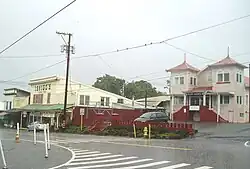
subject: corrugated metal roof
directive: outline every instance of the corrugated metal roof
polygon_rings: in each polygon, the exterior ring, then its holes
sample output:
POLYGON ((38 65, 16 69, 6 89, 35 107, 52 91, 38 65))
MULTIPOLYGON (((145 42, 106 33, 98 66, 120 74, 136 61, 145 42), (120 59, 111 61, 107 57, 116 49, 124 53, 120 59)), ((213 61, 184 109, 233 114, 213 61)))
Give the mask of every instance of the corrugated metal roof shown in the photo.
MULTIPOLYGON (((27 105, 18 109, 18 110, 29 111, 54 111, 59 110, 57 111, 63 110, 64 106, 63 104, 29 104, 31 105, 27 105)), ((67 105, 67 108, 70 108, 74 105, 67 105)))

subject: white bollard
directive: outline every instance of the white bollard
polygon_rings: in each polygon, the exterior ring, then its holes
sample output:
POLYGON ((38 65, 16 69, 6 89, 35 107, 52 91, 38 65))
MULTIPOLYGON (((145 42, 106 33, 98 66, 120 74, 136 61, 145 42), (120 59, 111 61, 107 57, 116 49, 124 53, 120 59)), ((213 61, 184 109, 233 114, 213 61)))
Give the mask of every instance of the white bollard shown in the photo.
POLYGON ((34 123, 33 122, 34 126, 34 130, 33 128, 34 136, 34 144, 35 146, 37 141, 36 130, 36 124, 34 123))
POLYGON ((20 134, 19 129, 19 123, 17 123, 17 134, 19 135, 20 134))
POLYGON ((51 148, 50 141, 50 136, 49 127, 49 123, 47 123, 47 138, 48 146, 48 150, 52 149, 51 148))
POLYGON ((2 142, 2 140, 0 140, 0 147, 1 151, 2 159, 4 165, 3 169, 7 169, 7 166, 4 153, 2 142))
POLYGON ((47 141, 47 133, 46 135, 47 131, 46 133, 47 128, 46 130, 47 126, 48 125, 44 124, 44 134, 45 148, 45 158, 48 158, 48 154, 47 141))

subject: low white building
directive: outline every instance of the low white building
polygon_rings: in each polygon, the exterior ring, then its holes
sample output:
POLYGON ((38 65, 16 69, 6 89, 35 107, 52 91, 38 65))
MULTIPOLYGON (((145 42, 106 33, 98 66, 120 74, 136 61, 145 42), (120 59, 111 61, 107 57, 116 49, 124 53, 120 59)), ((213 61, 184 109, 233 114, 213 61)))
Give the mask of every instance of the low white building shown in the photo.
MULTIPOLYGON (((58 127, 60 121, 59 117, 63 110, 64 104, 65 78, 57 76, 50 76, 30 80, 29 84, 31 89, 30 92, 30 105, 25 106, 21 109, 25 112, 33 112, 34 120, 39 120, 47 123, 54 124, 58 127)), ((68 87, 67 108, 67 112, 71 114, 71 119, 73 115, 73 108, 82 106, 89 107, 109 108, 126 109, 143 109, 145 105, 135 101, 113 93, 93 87, 93 86, 70 80, 69 79, 68 87)), ((32 121, 33 116, 29 116, 29 121, 32 121)), ((147 108, 153 108, 149 106, 147 108)))
MULTIPOLYGON (((98 88, 75 81, 69 80, 68 89, 68 98, 67 102, 69 105, 80 106, 84 105, 85 106, 92 106, 109 107, 111 108, 117 104, 112 103, 117 103, 137 107, 141 107, 144 105, 124 97, 98 88)), ((39 78, 30 80, 29 84, 31 88, 31 104, 64 104, 65 79, 64 77, 54 76, 39 78)))

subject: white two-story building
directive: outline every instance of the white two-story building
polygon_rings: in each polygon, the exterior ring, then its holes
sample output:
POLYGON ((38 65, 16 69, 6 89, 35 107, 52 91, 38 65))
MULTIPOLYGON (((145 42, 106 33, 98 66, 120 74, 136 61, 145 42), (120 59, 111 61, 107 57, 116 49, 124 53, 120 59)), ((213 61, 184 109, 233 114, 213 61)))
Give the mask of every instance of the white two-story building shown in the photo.
POLYGON ((237 62, 228 56, 227 57, 211 65, 208 65, 204 70, 200 70, 187 63, 186 60, 181 64, 173 68, 166 70, 166 71, 171 73, 171 112, 171 116, 173 120, 178 121, 224 122, 241 123, 245 123, 250 121, 249 112, 249 78, 244 76, 244 71, 247 67, 237 62))
MULTIPOLYGON (((43 122, 54 124, 58 127, 60 125, 60 121, 59 116, 62 114, 64 106, 65 86, 65 78, 57 76, 50 76, 48 77, 38 78, 30 80, 29 84, 31 89, 30 94, 30 105, 24 106, 21 110, 28 112, 33 112, 35 120, 39 120, 43 122)), ((76 81, 69 80, 67 98, 67 112, 70 114, 69 117, 73 118, 73 113, 76 107, 91 107, 97 111, 105 109, 106 110, 110 110, 114 108, 119 109, 144 109, 144 104, 126 98, 122 96, 105 91, 94 87, 90 85, 86 85, 76 81)), ((31 115, 30 118, 34 118, 31 115)), ((150 108, 150 106, 147 107, 150 108)))

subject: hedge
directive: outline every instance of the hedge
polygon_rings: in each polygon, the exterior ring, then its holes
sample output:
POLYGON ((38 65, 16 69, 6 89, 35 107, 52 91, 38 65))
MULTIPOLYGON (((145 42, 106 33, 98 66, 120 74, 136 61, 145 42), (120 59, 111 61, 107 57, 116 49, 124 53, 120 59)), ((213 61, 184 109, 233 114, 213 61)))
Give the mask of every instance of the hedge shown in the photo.
MULTIPOLYGON (((105 129, 106 130, 100 131, 95 131, 89 132, 87 128, 85 126, 82 131, 79 126, 70 126, 63 131, 63 132, 67 133, 84 134, 90 134, 106 136, 119 136, 130 137, 134 137, 133 127, 131 126, 110 126, 105 129)), ((156 128, 152 127, 151 130, 151 138, 160 139, 180 139, 185 138, 189 136, 189 134, 188 132, 183 130, 169 131, 168 129, 164 128, 156 128)), ((144 131, 143 133, 144 128, 140 127, 142 128, 136 128, 136 134, 137 138, 141 138, 144 137, 144 131)), ((199 131, 195 130, 194 133, 196 133, 199 131)))

